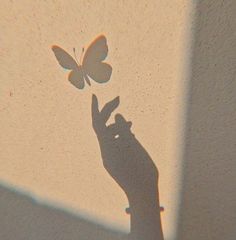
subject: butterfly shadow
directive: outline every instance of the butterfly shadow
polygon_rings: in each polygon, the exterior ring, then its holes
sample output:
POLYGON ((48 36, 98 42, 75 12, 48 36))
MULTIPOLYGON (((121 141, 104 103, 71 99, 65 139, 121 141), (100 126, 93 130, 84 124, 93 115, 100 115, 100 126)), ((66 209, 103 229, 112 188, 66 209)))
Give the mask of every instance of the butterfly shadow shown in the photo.
POLYGON ((91 83, 91 79, 98 83, 105 83, 109 81, 111 77, 112 71, 112 67, 108 63, 104 62, 108 54, 108 47, 106 38, 104 35, 100 35, 88 46, 86 50, 82 49, 82 53, 79 61, 77 60, 76 53, 74 47, 74 55, 75 59, 63 49, 56 45, 52 46, 52 50, 54 53, 56 58, 61 66, 65 69, 70 71, 68 78, 71 84, 73 84, 76 88, 80 89, 84 89, 86 82, 90 87, 91 83))

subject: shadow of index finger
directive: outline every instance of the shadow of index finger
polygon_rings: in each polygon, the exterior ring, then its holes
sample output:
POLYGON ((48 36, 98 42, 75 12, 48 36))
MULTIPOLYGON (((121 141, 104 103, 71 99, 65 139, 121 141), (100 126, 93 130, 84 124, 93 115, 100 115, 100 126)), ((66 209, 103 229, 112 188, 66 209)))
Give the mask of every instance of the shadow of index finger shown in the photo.
POLYGON ((99 115, 98 100, 95 94, 93 94, 92 97, 92 103, 91 108, 92 118, 93 120, 97 118, 99 115))

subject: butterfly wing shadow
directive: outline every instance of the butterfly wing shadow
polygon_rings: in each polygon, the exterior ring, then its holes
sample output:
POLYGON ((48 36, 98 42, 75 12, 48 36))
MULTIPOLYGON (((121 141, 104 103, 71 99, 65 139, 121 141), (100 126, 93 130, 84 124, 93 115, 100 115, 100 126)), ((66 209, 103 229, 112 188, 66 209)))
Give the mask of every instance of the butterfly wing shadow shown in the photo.
POLYGON ((63 49, 60 47, 56 45, 53 45, 52 48, 53 53, 54 51, 55 56, 58 61, 59 64, 64 68, 70 70, 76 69, 78 66, 78 65, 74 59, 63 49))
POLYGON ((105 36, 101 35, 95 39, 90 45, 87 50, 84 56, 82 65, 84 72, 85 75, 87 75, 95 81, 99 83, 104 83, 109 81, 112 73, 112 67, 107 63, 103 62, 107 56, 108 52, 108 48, 107 43, 105 36))
POLYGON ((100 63, 96 63, 92 62, 85 70, 86 74, 91 78, 98 83, 105 83, 109 81, 111 76, 112 71, 112 67, 109 64, 101 62, 100 63))
POLYGON ((77 67, 77 68, 71 71, 68 77, 68 79, 72 85, 73 84, 76 88, 80 89, 83 89, 85 85, 85 83, 83 75, 82 67, 80 66, 77 67))
POLYGON ((73 84, 76 88, 80 89, 83 89, 85 85, 84 79, 84 75, 82 69, 82 67, 78 65, 76 61, 64 50, 60 47, 55 45, 52 47, 52 51, 53 51, 58 62, 62 67, 71 71, 69 74, 68 79, 72 85, 73 84))

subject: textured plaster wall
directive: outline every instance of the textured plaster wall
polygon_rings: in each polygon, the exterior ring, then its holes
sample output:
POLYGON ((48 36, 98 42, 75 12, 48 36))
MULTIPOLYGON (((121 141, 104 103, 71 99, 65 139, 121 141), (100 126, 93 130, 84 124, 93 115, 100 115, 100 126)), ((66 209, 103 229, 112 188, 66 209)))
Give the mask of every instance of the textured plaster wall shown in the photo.
POLYGON ((185 117, 186 121, 185 126, 185 144, 183 158, 183 164, 182 187, 178 223, 178 232, 177 239, 182 240, 189 239, 193 240, 204 239, 211 239, 218 240, 222 239, 233 240, 236 236, 236 151, 236 131, 235 127, 236 113, 236 21, 235 13, 236 11, 236 3, 234 0, 226 1, 221 0, 217 1, 211 0, 206 1, 196 1, 194 7, 195 15, 192 27, 192 35, 189 70, 189 80, 186 98, 187 107, 185 117))
POLYGON ((185 0, 115 1, 62 1, 33 1, 29 0, 15 1, 2 0, 0 11, 0 147, 0 208, 2 219, 0 231, 4 239, 33 239, 70 239, 117 239, 119 234, 113 230, 129 231, 129 217, 125 212, 128 203, 125 194, 105 170, 102 164, 99 146, 91 125, 91 101, 92 93, 96 94, 101 105, 119 95, 121 104, 117 110, 133 123, 132 131, 150 155, 159 170, 160 201, 165 210, 161 215, 166 239, 222 239, 233 240, 235 236, 235 143, 236 137, 234 128, 235 112, 235 5, 234 1, 189 1, 185 0), (57 44, 72 55, 74 46, 79 52, 101 33, 107 37, 109 51, 107 61, 113 68, 111 80, 107 84, 101 85, 94 82, 81 91, 72 86, 67 80, 68 72, 59 66, 51 49, 52 45, 57 44), (28 198, 30 194, 37 199, 40 203, 28 198), (185 135, 181 134, 185 127, 185 135))

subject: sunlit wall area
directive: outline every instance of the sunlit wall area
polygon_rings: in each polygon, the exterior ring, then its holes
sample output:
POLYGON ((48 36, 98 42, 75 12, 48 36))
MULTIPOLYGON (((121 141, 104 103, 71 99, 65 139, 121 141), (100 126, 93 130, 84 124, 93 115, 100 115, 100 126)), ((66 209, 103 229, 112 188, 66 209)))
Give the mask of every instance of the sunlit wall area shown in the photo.
MULTIPOLYGON (((184 171, 182 165, 186 103, 185 98, 188 81, 190 39, 193 16, 192 3, 186 0, 116 1, 88 1, 82 0, 36 1, 24 0, 16 2, 4 0, 1 4, 0 15, 0 67, 1 80, 0 89, 0 127, 1 131, 0 142, 0 177, 5 198, 0 202, 6 204, 9 196, 12 205, 7 205, 13 212, 11 216, 17 211, 13 206, 19 206, 18 221, 13 224, 34 224, 30 220, 34 216, 25 214, 26 209, 33 209, 27 194, 23 197, 30 204, 22 206, 18 192, 25 191, 47 205, 50 210, 53 205, 58 206, 62 209, 70 209, 78 218, 71 219, 67 213, 52 213, 49 218, 52 222, 54 217, 61 219, 60 226, 67 226, 66 231, 70 229, 68 225, 85 224, 83 216, 98 223, 121 232, 129 232, 130 217, 126 212, 128 201, 123 191, 103 167, 99 145, 92 126, 91 109, 92 93, 97 95, 100 106, 120 95, 120 104, 116 111, 122 114, 127 120, 132 122, 131 130, 144 148, 148 152, 159 171, 159 185, 160 203, 164 210, 161 214, 162 223, 166 239, 175 239, 178 223, 177 223, 183 183, 181 175, 184 171), (100 34, 105 35, 109 51, 105 61, 113 67, 110 80, 102 84, 91 80, 91 86, 84 80, 85 87, 81 91, 68 81, 69 70, 61 67, 51 48, 56 45, 65 50, 78 65, 83 63, 89 45, 100 34), (10 194, 15 189, 22 189, 15 194, 10 194), (23 215, 28 217, 24 223, 23 215)), ((108 239, 113 233, 86 222, 86 231, 81 234, 86 235, 91 225, 93 234, 99 228, 101 238, 108 239)), ((43 213, 42 223, 48 214, 44 207, 38 209, 36 200, 37 215, 43 213)), ((9 220, 8 231, 17 231, 9 220)), ((54 240, 54 232, 44 235, 54 240)), ((17 230, 27 231, 24 227, 17 230)))

